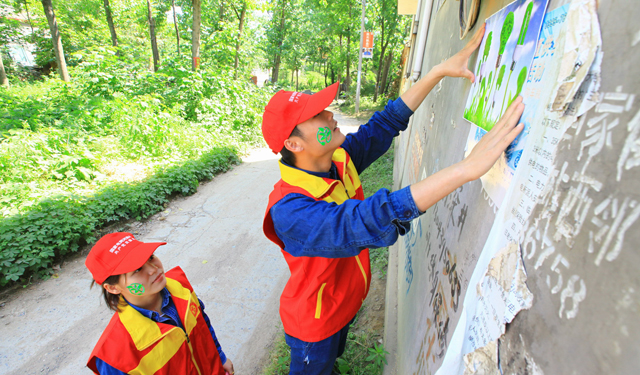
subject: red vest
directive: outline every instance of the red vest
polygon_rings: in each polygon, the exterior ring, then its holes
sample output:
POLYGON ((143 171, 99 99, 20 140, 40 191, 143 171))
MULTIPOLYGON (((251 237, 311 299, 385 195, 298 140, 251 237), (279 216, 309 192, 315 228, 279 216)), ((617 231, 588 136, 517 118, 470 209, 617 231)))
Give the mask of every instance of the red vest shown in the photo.
POLYGON ((97 357, 113 367, 128 374, 205 375, 224 375, 225 371, 222 366, 217 349, 202 313, 199 302, 189 282, 180 267, 175 267, 166 273, 167 284, 166 286, 172 297, 185 330, 169 324, 155 322, 145 317, 129 305, 114 315, 95 347, 87 365, 93 372, 98 373, 95 363, 97 357))
POLYGON ((276 234, 270 212, 271 207, 289 193, 299 193, 310 197, 318 201, 322 200, 341 204, 348 199, 364 200, 364 195, 355 166, 344 149, 338 148, 332 158, 338 169, 340 180, 317 177, 280 163, 281 179, 275 186, 269 197, 269 201, 263 224, 263 229, 267 237, 281 248, 291 273, 280 299, 280 314, 285 332, 289 335, 307 342, 317 342, 329 337, 344 327, 357 313, 368 292, 371 279, 369 255, 368 249, 362 250, 359 255, 347 258, 295 257, 287 253, 283 243, 276 234))

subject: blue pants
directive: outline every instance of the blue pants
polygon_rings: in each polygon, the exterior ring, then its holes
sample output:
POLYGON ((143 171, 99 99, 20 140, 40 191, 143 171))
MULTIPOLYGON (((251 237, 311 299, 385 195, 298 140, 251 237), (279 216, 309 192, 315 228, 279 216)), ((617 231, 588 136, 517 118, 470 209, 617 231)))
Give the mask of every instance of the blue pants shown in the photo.
POLYGON ((285 340, 291 349, 291 354, 290 375, 331 375, 336 359, 342 355, 345 349, 349 328, 353 321, 353 318, 348 324, 335 334, 319 342, 306 342, 285 334, 285 340))

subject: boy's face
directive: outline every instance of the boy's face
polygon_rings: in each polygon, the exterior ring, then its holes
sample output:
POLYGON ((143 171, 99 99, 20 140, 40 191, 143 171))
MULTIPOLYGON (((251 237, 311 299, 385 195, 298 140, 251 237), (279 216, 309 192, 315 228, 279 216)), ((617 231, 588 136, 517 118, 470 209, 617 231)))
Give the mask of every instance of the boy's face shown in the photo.
POLYGON ((319 157, 328 153, 332 153, 345 141, 345 135, 341 133, 336 120, 334 120, 332 112, 325 110, 312 118, 297 125, 303 136, 304 147, 311 155, 319 157))
POLYGON ((162 263, 155 255, 151 255, 147 262, 138 269, 134 271, 121 275, 118 284, 114 286, 120 294, 128 300, 135 304, 136 299, 147 297, 160 292, 166 285, 166 280, 162 263))

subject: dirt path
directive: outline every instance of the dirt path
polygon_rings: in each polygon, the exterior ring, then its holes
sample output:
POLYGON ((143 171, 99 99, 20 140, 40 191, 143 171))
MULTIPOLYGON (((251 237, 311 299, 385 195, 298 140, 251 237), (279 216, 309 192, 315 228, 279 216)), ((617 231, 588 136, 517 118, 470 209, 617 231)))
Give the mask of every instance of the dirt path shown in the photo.
MULTIPOLYGON (((273 185, 279 178, 276 156, 266 149, 255 150, 240 166, 200 186, 197 193, 189 197, 174 199, 166 210, 143 223, 137 222, 113 230, 131 231, 142 241, 167 241, 167 245, 159 248, 156 253, 167 269, 178 265, 184 269, 208 313, 224 351, 233 360, 238 375, 257 375, 264 362, 275 336, 280 334, 278 310, 279 295, 288 277, 288 269, 278 249, 262 235, 262 220, 268 197, 273 185)), ((17 292, 10 292, 0 298, 0 374, 89 374, 85 365, 91 351, 111 316, 97 289, 89 290, 91 276, 84 266, 85 253, 65 262, 56 277, 43 282, 39 281, 17 292)), ((336 118, 344 133, 356 130, 358 123, 337 113, 336 118)))

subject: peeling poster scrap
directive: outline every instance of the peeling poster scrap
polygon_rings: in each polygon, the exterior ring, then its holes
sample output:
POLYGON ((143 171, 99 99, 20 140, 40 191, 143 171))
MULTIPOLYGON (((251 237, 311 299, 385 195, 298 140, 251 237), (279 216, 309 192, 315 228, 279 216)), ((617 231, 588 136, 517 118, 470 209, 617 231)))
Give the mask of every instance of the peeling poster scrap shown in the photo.
POLYGON ((518 312, 523 309, 527 309, 532 306, 533 296, 526 286, 526 275, 519 245, 515 243, 510 243, 497 254, 491 261, 484 276, 477 286, 477 295, 478 301, 475 312, 469 316, 473 324, 469 324, 469 340, 473 350, 486 346, 490 342, 495 340, 505 332, 505 324, 510 323, 518 312))
POLYGON ((490 342, 485 346, 465 355, 464 358, 465 368, 464 375, 500 375, 501 373, 498 367, 498 355, 497 340, 490 342))

